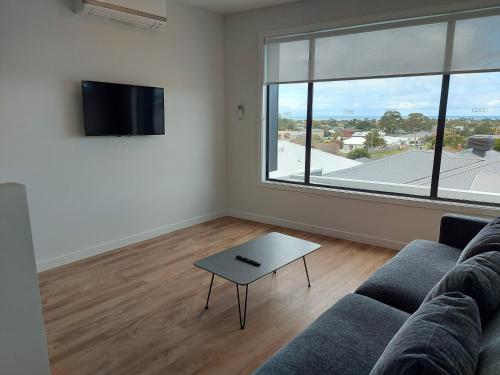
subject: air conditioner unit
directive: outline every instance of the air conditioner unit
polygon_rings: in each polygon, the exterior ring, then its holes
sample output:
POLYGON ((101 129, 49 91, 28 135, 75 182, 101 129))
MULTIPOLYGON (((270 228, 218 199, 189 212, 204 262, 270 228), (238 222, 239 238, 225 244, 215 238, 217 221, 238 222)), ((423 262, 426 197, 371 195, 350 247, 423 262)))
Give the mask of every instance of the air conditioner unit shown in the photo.
POLYGON ((107 0, 103 1, 97 0, 74 0, 74 9, 75 13, 81 14, 92 17, 109 20, 144 29, 155 30, 162 28, 166 23, 166 0, 107 0))

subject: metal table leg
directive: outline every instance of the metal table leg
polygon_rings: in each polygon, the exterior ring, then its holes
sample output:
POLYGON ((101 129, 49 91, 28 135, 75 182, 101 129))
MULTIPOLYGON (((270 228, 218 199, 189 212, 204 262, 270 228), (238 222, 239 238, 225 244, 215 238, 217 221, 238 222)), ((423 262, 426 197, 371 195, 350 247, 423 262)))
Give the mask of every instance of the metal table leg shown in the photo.
POLYGON ((308 282, 308 287, 311 287, 308 271, 306 262, 305 257, 304 255, 302 258, 303 260, 305 269, 308 282))
POLYGON ((205 309, 208 309, 208 305, 210 296, 213 283, 214 278, 214 274, 212 274, 209 290, 206 303, 205 309))
POLYGON ((240 325, 240 329, 244 329, 245 328, 246 318, 247 305, 248 287, 248 283, 246 286, 244 308, 244 313, 242 318, 241 311, 241 307, 239 290, 239 286, 240 285, 236 284, 237 296, 240 325))

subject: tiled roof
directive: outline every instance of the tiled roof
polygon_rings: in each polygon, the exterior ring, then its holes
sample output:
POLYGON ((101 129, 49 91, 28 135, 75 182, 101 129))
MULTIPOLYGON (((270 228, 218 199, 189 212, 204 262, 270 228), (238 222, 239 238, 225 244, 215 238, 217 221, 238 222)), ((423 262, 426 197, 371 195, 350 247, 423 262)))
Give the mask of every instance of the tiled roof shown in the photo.
MULTIPOLYGON (((426 178, 432 175, 432 171, 434 155, 434 151, 409 151, 403 153, 372 161, 358 166, 327 174, 327 176, 344 178, 397 183, 409 183, 426 178)), ((452 153, 444 152, 442 160, 443 160, 442 170, 446 171, 458 168, 478 162, 478 159, 470 158, 453 158, 448 156, 452 153)))
MULTIPOLYGON (((271 172, 271 178, 278 178, 292 174, 299 173, 304 173, 305 163, 305 146, 286 141, 279 140, 277 149, 278 155, 278 170, 271 172)), ((340 169, 348 168, 362 164, 358 161, 349 159, 345 157, 326 152, 313 148, 311 151, 311 170, 320 170, 324 172, 331 172, 340 169)))
MULTIPOLYGON (((441 171, 440 175, 439 186, 443 188, 466 190, 488 191, 490 190, 479 190, 477 183, 473 190, 474 183, 477 181, 477 176, 485 174, 492 175, 496 175, 500 176, 500 152, 497 158, 484 159, 477 159, 480 161, 458 169, 446 171, 441 171)), ((413 185, 430 186, 431 180, 430 176, 424 180, 423 180, 412 183, 413 185)), ((481 181, 485 179, 482 177, 481 181)))
MULTIPOLYGON (((434 151, 410 151, 365 163, 354 167, 326 174, 324 176, 359 180, 406 184, 421 186, 430 186, 431 180, 434 156, 434 151)), ((490 181, 493 175, 500 175, 500 153, 496 151, 489 151, 484 159, 472 153, 472 149, 457 153, 443 151, 440 178, 440 187, 465 190, 471 190, 475 181, 477 186, 484 185, 484 181, 490 181), (481 174, 482 177, 478 180, 477 176, 481 174), (482 176, 485 173, 488 177, 482 176)))

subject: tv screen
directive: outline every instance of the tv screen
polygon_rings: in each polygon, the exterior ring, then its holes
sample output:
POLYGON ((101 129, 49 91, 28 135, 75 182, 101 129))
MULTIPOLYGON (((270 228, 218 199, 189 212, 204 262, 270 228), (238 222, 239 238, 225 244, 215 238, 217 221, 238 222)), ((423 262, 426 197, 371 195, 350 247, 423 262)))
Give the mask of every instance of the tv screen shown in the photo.
POLYGON ((90 81, 82 81, 85 132, 85 136, 128 135, 165 135, 164 116, 164 94, 162 88, 149 87, 90 81))

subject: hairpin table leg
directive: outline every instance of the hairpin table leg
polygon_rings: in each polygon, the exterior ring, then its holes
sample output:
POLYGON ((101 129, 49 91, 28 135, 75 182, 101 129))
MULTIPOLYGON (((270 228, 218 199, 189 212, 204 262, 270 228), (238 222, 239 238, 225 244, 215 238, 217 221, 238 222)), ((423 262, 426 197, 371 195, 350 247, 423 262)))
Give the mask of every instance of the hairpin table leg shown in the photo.
POLYGON ((212 274, 209 290, 206 303, 205 309, 208 309, 208 305, 211 292, 214 278, 214 274, 212 274))
POLYGON ((241 307, 239 291, 239 286, 240 285, 236 284, 237 295, 238 305, 239 316, 240 324, 240 328, 243 329, 245 328, 246 318, 247 304, 248 288, 248 284, 244 287, 246 288, 245 295, 244 309, 243 318, 241 312, 241 307))
POLYGON ((311 287, 308 271, 306 262, 305 257, 304 255, 302 258, 303 260, 305 269, 308 282, 308 287, 311 287))

